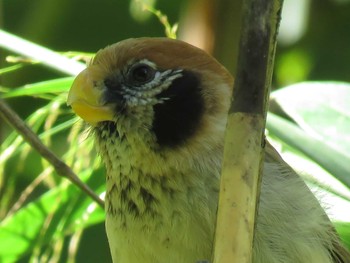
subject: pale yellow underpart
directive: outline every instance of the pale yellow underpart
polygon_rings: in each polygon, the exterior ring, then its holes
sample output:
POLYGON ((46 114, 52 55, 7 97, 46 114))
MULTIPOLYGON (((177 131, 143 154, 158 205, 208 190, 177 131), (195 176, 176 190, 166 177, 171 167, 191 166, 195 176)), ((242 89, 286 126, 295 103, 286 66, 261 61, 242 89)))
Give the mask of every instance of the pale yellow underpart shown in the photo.
MULTIPOLYGON (((156 153, 150 151, 147 144, 147 135, 139 137, 141 130, 135 132, 135 134, 129 133, 127 143, 112 139, 100 142, 101 153, 105 151, 104 159, 108 168, 107 172, 110 179, 107 183, 107 192, 116 184, 124 184, 120 180, 120 174, 126 174, 130 180, 137 183, 130 194, 140 209, 144 208, 138 194, 141 186, 149 190, 159 201, 156 207, 160 216, 151 217, 147 216, 139 217, 126 213, 117 216, 107 213, 106 226, 113 262, 118 263, 192 263, 202 260, 211 260, 216 211, 221 158, 220 147, 212 147, 220 145, 215 136, 207 138, 207 148, 202 147, 202 151, 197 151, 194 143, 191 148, 183 148, 180 155, 178 151, 170 151, 163 153, 167 158, 166 162, 156 153), (154 183, 164 176, 168 178, 167 185, 176 191, 172 198, 154 183), (154 178, 153 184, 146 178, 150 176, 154 178), (134 170, 132 166, 136 166, 141 170, 134 170)), ((302 180, 283 163, 266 162, 262 184, 260 205, 254 244, 254 263, 332 263, 328 250, 332 248, 333 234, 330 223, 320 206, 302 180)), ((107 210, 109 201, 115 206, 123 206, 119 193, 107 196, 107 210)))

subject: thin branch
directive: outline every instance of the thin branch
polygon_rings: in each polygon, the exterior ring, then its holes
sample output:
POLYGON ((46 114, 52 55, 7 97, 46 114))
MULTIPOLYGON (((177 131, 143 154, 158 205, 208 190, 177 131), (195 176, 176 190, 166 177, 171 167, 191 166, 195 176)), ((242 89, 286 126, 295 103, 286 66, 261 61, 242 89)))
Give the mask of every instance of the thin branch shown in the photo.
POLYGON ((4 101, 5 100, 0 99, 0 114, 31 146, 44 158, 53 166, 58 175, 65 177, 89 196, 95 201, 104 209, 104 201, 99 198, 87 185, 82 182, 76 174, 72 171, 70 167, 61 160, 49 149, 43 144, 37 136, 25 123, 4 101))
MULTIPOLYGON (((40 174, 22 191, 17 201, 13 204, 11 208, 8 212, 6 216, 7 217, 11 216, 13 214, 20 209, 25 202, 28 198, 29 196, 34 190, 39 185, 44 181, 44 179, 47 175, 48 174, 44 172, 40 174)), ((51 171, 53 170, 51 169, 50 169, 51 171)))
POLYGON ((164 26, 165 30, 165 35, 169 38, 175 39, 177 38, 176 34, 177 35, 178 24, 177 23, 172 26, 171 25, 168 20, 168 17, 161 12, 161 11, 154 8, 145 1, 137 1, 142 7, 145 10, 155 15, 158 19, 160 23, 164 26))
POLYGON ((255 220, 260 192, 261 175, 263 167, 264 149, 264 132, 266 120, 266 113, 270 89, 277 34, 282 6, 282 0, 245 0, 243 4, 243 17, 236 76, 233 94, 233 98, 229 112, 225 138, 224 154, 222 168, 221 182, 214 251, 214 263, 252 263, 252 257, 255 220))

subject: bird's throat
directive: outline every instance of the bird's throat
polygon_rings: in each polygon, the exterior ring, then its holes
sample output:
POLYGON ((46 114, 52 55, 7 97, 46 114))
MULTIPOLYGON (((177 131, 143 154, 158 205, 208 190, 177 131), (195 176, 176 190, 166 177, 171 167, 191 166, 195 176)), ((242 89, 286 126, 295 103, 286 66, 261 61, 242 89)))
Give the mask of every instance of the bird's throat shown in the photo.
POLYGON ((110 124, 108 127, 97 133, 98 148, 101 154, 107 170, 106 185, 106 211, 108 215, 119 219, 121 226, 125 227, 129 220, 143 220, 146 218, 157 218, 160 220, 165 217, 168 219, 173 216, 168 210, 176 195, 183 194, 186 190, 185 185, 191 185, 191 182, 185 182, 184 176, 173 168, 168 166, 163 156, 154 152, 149 146, 149 142, 146 146, 147 138, 133 137, 132 133, 124 134, 118 131, 110 124))

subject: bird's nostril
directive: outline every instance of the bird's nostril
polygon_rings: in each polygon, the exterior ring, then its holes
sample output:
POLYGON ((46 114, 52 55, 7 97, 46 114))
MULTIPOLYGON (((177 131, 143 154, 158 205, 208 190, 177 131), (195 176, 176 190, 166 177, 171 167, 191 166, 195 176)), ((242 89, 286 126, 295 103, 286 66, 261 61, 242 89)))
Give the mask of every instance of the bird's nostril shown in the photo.
POLYGON ((119 103, 123 101, 124 101, 123 96, 121 90, 121 85, 118 80, 106 79, 104 81, 105 88, 106 86, 106 90, 103 100, 104 98, 104 103, 119 103))
POLYGON ((110 78, 106 79, 105 78, 104 83, 105 87, 110 91, 113 91, 120 90, 120 84, 117 80, 109 79, 110 78))

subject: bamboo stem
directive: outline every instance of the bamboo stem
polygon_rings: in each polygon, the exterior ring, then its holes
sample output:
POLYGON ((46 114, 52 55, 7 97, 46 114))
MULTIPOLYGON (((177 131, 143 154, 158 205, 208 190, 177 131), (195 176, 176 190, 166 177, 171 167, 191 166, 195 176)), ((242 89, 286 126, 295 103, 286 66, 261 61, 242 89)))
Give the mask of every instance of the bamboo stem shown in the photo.
POLYGON ((273 67, 276 43, 276 38, 279 24, 282 5, 282 0, 246 0, 243 4, 243 21, 240 42, 238 62, 232 102, 229 112, 225 138, 225 142, 220 191, 213 263, 250 263, 253 259, 252 255, 255 220, 259 197, 261 173, 263 167, 264 147, 264 133, 273 67))

